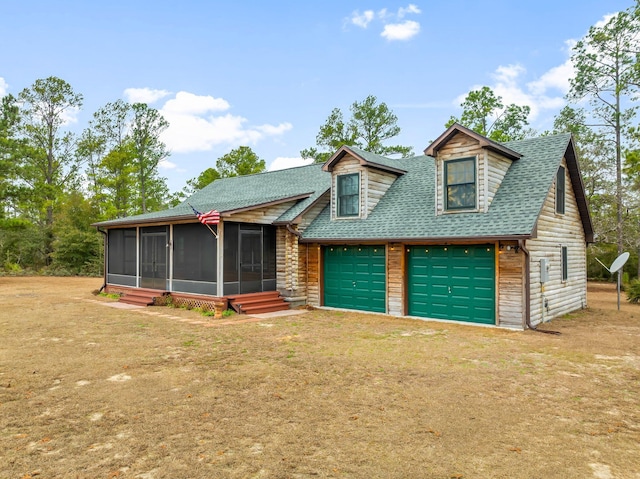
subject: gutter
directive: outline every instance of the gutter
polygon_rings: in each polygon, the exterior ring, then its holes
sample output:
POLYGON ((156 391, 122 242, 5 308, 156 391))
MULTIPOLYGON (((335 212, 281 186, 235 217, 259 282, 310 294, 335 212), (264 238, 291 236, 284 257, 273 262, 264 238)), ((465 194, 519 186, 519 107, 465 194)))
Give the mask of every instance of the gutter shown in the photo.
POLYGON ((409 245, 414 244, 425 244, 425 242, 436 244, 472 244, 491 243, 497 241, 512 241, 516 240, 520 242, 533 237, 529 234, 524 235, 508 235, 486 236, 435 237, 423 237, 401 238, 395 237, 387 238, 383 237, 377 238, 373 238, 369 237, 365 238, 327 238, 309 237, 301 238, 301 242, 306 243, 333 244, 378 244, 388 242, 401 243, 409 245))
POLYGON ((106 288, 107 282, 107 240, 108 236, 106 231, 99 228, 101 227, 96 227, 97 231, 104 235, 103 262, 103 284, 99 289, 98 293, 100 293, 106 288))
POLYGON ((299 239, 303 238, 302 237, 302 233, 292 228, 292 227, 291 223, 288 223, 284 226, 286 226, 287 231, 291 233, 297 237, 299 239))

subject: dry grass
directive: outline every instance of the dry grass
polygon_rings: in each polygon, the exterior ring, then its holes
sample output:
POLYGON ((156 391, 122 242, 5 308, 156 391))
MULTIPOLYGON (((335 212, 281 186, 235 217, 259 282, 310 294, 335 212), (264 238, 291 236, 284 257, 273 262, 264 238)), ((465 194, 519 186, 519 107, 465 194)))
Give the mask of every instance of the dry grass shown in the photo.
POLYGON ((640 478, 640 306, 624 303, 621 312, 616 311, 615 285, 592 285, 589 297, 591 309, 544 325, 563 334, 552 335, 330 311, 312 311, 303 315, 210 327, 221 323, 189 311, 158 307, 135 310, 114 309, 90 294, 102 281, 82 278, 0 278, 0 478, 326 478, 640 478))

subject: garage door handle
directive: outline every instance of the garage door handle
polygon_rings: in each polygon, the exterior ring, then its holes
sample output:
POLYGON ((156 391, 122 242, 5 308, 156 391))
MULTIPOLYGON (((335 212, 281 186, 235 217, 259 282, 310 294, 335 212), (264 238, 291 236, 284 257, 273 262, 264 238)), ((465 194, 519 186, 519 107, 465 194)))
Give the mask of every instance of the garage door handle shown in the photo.
POLYGON ((354 280, 352 284, 354 288, 355 286, 356 288, 356 283, 354 280))
POLYGON ((452 293, 452 289, 451 286, 448 286, 448 291, 450 295, 452 293))

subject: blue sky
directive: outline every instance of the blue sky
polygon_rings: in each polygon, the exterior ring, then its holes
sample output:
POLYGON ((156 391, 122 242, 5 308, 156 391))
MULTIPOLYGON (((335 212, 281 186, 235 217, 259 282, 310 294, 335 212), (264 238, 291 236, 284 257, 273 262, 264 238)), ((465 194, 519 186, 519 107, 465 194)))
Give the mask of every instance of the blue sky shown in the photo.
POLYGON ((73 117, 68 128, 79 133, 99 108, 114 100, 143 101, 160 110, 171 125, 162 138, 173 153, 159 169, 174 192, 232 149, 248 144, 272 169, 300 164, 299 151, 314 145, 317 132, 335 106, 347 114, 351 104, 373 94, 393 110, 403 131, 394 143, 411 146, 417 154, 442 132, 449 117, 460 114, 459 103, 470 90, 487 84, 508 103, 527 104, 532 108, 531 126, 540 131, 550 128, 554 115, 562 108, 571 73, 570 46, 609 14, 628 8, 632 0, 551 0, 345 1, 194 1, 136 1, 2 0, 0 38, 0 95, 19 92, 39 78, 59 76, 84 96, 84 108, 73 117))

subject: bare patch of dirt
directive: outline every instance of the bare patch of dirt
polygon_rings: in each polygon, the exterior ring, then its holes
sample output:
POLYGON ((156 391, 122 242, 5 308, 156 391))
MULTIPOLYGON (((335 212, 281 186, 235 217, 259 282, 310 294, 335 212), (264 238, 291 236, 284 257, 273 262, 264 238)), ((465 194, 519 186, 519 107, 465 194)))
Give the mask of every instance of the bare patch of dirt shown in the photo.
POLYGON ((124 309, 105 307, 106 299, 91 295, 102 280, 82 278, 0 278, 0 477, 5 478, 375 478, 640 478, 639 444, 640 438, 640 306, 628 304, 623 295, 621 311, 617 311, 615 284, 590 284, 589 308, 541 326, 562 334, 551 335, 315 309, 302 315, 247 322, 224 318, 225 325, 209 327, 216 321, 194 312, 163 307, 124 309))

